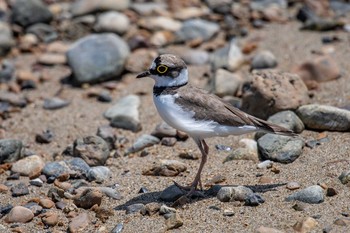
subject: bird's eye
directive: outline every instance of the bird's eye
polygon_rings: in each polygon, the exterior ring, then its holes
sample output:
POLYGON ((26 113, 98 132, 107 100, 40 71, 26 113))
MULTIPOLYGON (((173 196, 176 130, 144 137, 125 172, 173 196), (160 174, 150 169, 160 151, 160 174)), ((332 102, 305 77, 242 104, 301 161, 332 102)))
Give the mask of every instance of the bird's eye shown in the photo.
POLYGON ((164 65, 159 65, 157 68, 157 72, 161 74, 165 73, 168 69, 168 67, 164 65))

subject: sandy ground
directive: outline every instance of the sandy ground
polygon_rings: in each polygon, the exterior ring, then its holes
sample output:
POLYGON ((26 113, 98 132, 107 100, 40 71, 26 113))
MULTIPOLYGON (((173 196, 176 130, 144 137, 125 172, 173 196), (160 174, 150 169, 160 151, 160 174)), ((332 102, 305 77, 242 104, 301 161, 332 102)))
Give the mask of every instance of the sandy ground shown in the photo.
MULTIPOLYGON (((345 217, 341 214, 350 213, 349 187, 342 185, 338 179, 340 172, 350 170, 350 133, 327 132, 330 141, 313 149, 305 148, 301 156, 292 164, 276 164, 280 171, 279 175, 267 170, 258 170, 254 161, 233 161, 223 164, 223 159, 227 156, 227 152, 217 151, 214 145, 219 144, 235 147, 241 138, 253 138, 253 135, 211 139, 207 141, 211 149, 209 159, 202 175, 204 183, 217 175, 225 175, 226 181, 221 185, 262 185, 259 181, 261 175, 271 178, 274 184, 296 181, 304 188, 316 184, 322 183, 337 190, 339 195, 325 198, 325 202, 320 204, 305 204, 305 210, 300 212, 293 209, 293 202, 285 202, 284 198, 293 193, 284 186, 277 187, 272 191, 261 193, 265 200, 264 204, 256 207, 238 206, 234 203, 222 203, 215 197, 196 200, 178 209, 185 224, 172 232, 254 232, 260 226, 272 227, 287 232, 293 232, 293 225, 307 216, 315 217, 319 225, 311 232, 321 232, 325 228, 330 226, 333 232, 350 232, 350 226, 339 226, 332 224, 336 219, 345 217), (230 217, 223 216, 223 210, 233 209, 235 215, 230 217), (220 209, 216 211, 213 206, 220 209)), ((107 162, 114 175, 105 185, 119 185, 119 190, 123 197, 123 200, 103 199, 102 207, 117 209, 105 224, 101 222, 88 210, 92 223, 86 232, 97 232, 102 227, 109 231, 120 222, 124 224, 123 232, 162 232, 166 230, 165 221, 162 216, 143 216, 139 214, 126 215, 124 211, 119 209, 126 205, 137 203, 159 202, 158 195, 175 180, 180 183, 188 183, 192 180, 200 161, 181 160, 177 156, 182 149, 190 149, 199 153, 195 145, 191 140, 179 142, 172 148, 158 145, 148 149, 149 155, 145 157, 136 156, 111 158, 107 162), (161 159, 178 159, 188 164, 188 171, 177 177, 164 177, 142 176, 142 170, 161 159), (138 194, 140 187, 145 187, 151 192, 144 194, 138 194)), ((29 96, 36 97, 34 102, 2 123, 6 130, 6 137, 23 140, 28 148, 43 156, 47 161, 51 160, 76 138, 95 134, 98 127, 108 123, 102 114, 111 104, 105 104, 86 97, 86 90, 65 86, 61 96, 73 102, 68 107, 55 111, 42 110, 42 98, 53 96, 59 88, 59 81, 66 74, 62 68, 49 68, 53 74, 51 81, 39 86, 38 90, 30 92, 29 96), (47 145, 35 143, 35 134, 48 128, 52 129, 56 136, 53 142, 47 145)), ((350 104, 350 89, 349 62, 350 58, 349 35, 344 32, 330 32, 326 33, 299 31, 299 23, 289 23, 285 25, 269 24, 262 30, 252 32, 250 36, 262 37, 258 48, 270 50, 276 56, 281 70, 288 71, 297 64, 314 56, 311 51, 320 51, 322 47, 321 37, 325 35, 337 35, 342 41, 332 44, 336 50, 334 55, 344 74, 340 79, 321 84, 319 90, 314 91, 315 95, 311 102, 343 107, 350 104)), ((136 80, 133 75, 126 75, 116 91, 112 93, 114 100, 131 93, 145 93, 141 96, 142 104, 140 110, 140 115, 143 128, 141 132, 136 133, 115 129, 118 137, 126 136, 129 140, 128 147, 140 134, 149 133, 161 121, 153 105, 151 92, 152 80, 136 80)), ((0 195, 0 203, 23 204, 34 197, 45 196, 50 185, 45 184, 42 188, 30 186, 30 194, 22 197, 12 198, 10 193, 0 195)), ((68 221, 59 210, 63 225, 44 230, 41 220, 37 218, 26 224, 17 224, 28 232, 45 232, 66 231, 68 221)), ((317 138, 319 132, 305 130, 302 134, 307 139, 317 138)), ((194 82, 203 83, 198 74, 191 76, 194 82)), ((206 68, 190 67, 190 74, 206 68)), ((0 183, 6 182, 6 175, 1 174, 0 183)), ((10 230, 10 226, 1 219, 0 223, 10 230)), ((98 84, 96 88, 101 88, 98 84)))

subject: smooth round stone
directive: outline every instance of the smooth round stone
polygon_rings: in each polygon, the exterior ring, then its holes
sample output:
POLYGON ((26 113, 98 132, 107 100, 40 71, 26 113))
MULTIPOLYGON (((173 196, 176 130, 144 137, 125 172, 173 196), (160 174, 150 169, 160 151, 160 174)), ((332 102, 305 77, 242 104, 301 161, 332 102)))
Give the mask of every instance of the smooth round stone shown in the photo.
POLYGON ((87 175, 87 176, 90 181, 94 181, 98 183, 102 183, 107 180, 109 180, 110 176, 111 176, 111 172, 109 168, 104 166, 95 166, 97 167, 92 167, 89 171, 87 175))
POLYGON ((54 226, 58 223, 59 217, 58 218, 58 213, 54 212, 50 211, 52 212, 45 212, 42 216, 41 218, 43 223, 48 226, 54 226))
POLYGON ((219 96, 222 97, 228 95, 234 96, 237 92, 239 88, 242 84, 243 83, 243 79, 239 74, 230 72, 224 69, 217 69, 214 78, 214 93, 219 96))
POLYGON ((291 190, 295 190, 300 188, 301 187, 299 183, 295 182, 288 182, 286 186, 287 189, 291 190))
POLYGON ((301 133, 304 129, 305 127, 303 123, 299 117, 292 111, 288 110, 286 111, 282 111, 277 113, 273 115, 268 118, 268 121, 273 123, 291 130, 296 133, 301 133))
POLYGON ((244 186, 239 186, 235 187, 222 187, 217 194, 217 198, 222 202, 239 201, 244 201, 248 195, 253 193, 254 192, 250 189, 244 186))
POLYGON ((146 148, 154 145, 159 143, 160 142, 159 138, 155 137, 151 135, 145 134, 144 134, 137 138, 135 142, 131 147, 127 149, 126 154, 134 153, 142 150, 146 148))
POLYGON ((100 1, 92 0, 78 0, 71 4, 70 12, 74 15, 73 16, 85 15, 86 14, 104 11, 121 11, 125 10, 129 7, 130 3, 130 0, 117 0, 119 1, 111 0, 98 0, 100 1))
POLYGON ((275 68, 277 65, 277 61, 274 55, 269 51, 261 51, 254 56, 253 59, 251 63, 251 68, 254 69, 262 69, 275 68))
POLYGON ((151 30, 155 31, 162 30, 173 31, 173 32, 177 31, 181 28, 182 24, 181 22, 173 19, 173 18, 162 16, 154 16, 156 17, 151 17, 141 18, 138 23, 141 27, 151 30))
POLYGON ((110 11, 101 14, 97 17, 97 21, 94 27, 94 30, 98 32, 113 32, 118 34, 122 34, 126 32, 129 29, 130 25, 129 18, 124 14, 114 11, 110 11))
POLYGON ((0 142, 0 164, 3 163, 9 163, 17 161, 22 155, 22 145, 23 147, 22 141, 14 139, 1 139, 0 142))
POLYGON ((40 206, 44 207, 42 208, 50 209, 55 206, 55 203, 51 200, 47 198, 41 198, 39 201, 40 206))
POLYGON ((64 161, 55 162, 57 161, 53 162, 50 162, 46 163, 44 167, 42 172, 48 177, 58 177, 63 174, 68 173, 69 173, 70 170, 64 162, 64 161))
POLYGON ((24 176, 34 177, 38 177, 43 169, 45 164, 41 157, 37 155, 33 155, 28 157, 27 157, 20 160, 14 163, 11 168, 11 171, 15 173, 18 173, 24 176))
POLYGON ((22 206, 17 206, 13 207, 5 219, 5 222, 10 223, 18 222, 21 223, 25 223, 31 221, 34 217, 34 216, 33 212, 29 209, 22 206))
POLYGON ((81 158, 71 158, 73 159, 66 160, 64 161, 67 166, 68 166, 70 170, 74 171, 75 175, 75 176, 79 177, 82 176, 86 177, 90 169, 90 166, 81 158))
POLYGON ((52 97, 54 98, 45 99, 44 101, 43 108, 49 110, 54 110, 62 108, 67 106, 71 103, 70 102, 62 99, 58 97, 52 97))
POLYGON ((90 222, 90 221, 89 217, 87 213, 83 212, 84 213, 81 213, 77 216, 71 219, 71 220, 68 227, 69 232, 84 232, 84 228, 85 229, 89 226, 90 222))
POLYGON ((318 185, 314 185, 309 187, 308 187, 292 194, 286 198, 286 201, 291 201, 296 200, 307 203, 314 204, 318 204, 323 202, 324 200, 324 196, 323 189, 318 185))
POLYGON ((205 41, 206 41, 213 37, 219 30, 220 29, 219 25, 210 21, 205 20, 201 19, 189 19, 191 20, 187 20, 183 23, 181 28, 176 32, 177 38, 180 41, 186 41, 190 40, 199 39, 205 41))

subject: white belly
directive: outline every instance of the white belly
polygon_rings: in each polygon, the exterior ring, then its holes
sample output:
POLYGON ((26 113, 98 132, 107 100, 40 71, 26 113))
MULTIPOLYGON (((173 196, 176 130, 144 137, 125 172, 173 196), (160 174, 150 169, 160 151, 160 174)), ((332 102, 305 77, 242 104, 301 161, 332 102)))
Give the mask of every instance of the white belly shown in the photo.
POLYGON ((166 123, 174 128, 187 133, 192 137, 199 138, 205 138, 217 136, 239 135, 242 134, 256 131, 258 129, 253 126, 245 126, 239 127, 225 126, 221 125, 216 122, 212 121, 197 121, 192 117, 196 114, 194 112, 188 111, 183 110, 179 105, 175 104, 175 100, 177 97, 177 95, 159 95, 153 97, 155 105, 161 117, 166 123))

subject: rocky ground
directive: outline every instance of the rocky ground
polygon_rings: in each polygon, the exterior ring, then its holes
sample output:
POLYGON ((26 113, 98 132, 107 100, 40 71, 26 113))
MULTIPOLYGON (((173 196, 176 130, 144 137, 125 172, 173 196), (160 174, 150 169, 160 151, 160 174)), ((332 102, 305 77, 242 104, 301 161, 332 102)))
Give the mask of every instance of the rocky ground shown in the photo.
POLYGON ((350 2, 337 0, 321 1, 304 0, 216 1, 110 1, 8 0, 0 3, 0 232, 11 232, 256 232, 263 233, 294 232, 350 232, 349 180, 350 130, 349 20, 350 2), (161 53, 173 53, 182 57, 187 63, 192 84, 204 88, 249 113, 293 130, 301 136, 294 138, 259 133, 207 140, 210 150, 209 160, 202 174, 204 189, 186 201, 181 197, 185 194, 172 183, 189 184, 198 168, 200 154, 195 144, 184 134, 162 123, 152 102, 152 79, 135 80, 136 74, 148 68, 154 58, 161 53))

